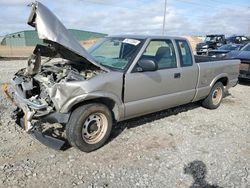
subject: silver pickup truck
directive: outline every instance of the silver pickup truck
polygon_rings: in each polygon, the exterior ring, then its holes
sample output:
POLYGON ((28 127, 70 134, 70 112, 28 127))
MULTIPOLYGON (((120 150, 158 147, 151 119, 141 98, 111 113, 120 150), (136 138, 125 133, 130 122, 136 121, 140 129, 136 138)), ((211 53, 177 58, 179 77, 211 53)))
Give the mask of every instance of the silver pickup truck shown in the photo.
POLYGON ((36 28, 40 38, 49 45, 37 45, 28 62, 27 68, 18 71, 9 85, 4 85, 3 89, 7 95, 18 107, 15 111, 14 116, 18 123, 29 133, 33 134, 38 140, 51 147, 57 149, 63 147, 65 140, 82 151, 89 152, 103 146, 109 137, 113 123, 188 103, 200 101, 203 106, 210 109, 215 109, 220 105, 225 91, 237 84, 240 60, 218 60, 207 57, 194 57, 189 44, 185 38, 160 36, 139 36, 123 35, 106 37, 87 51, 74 39, 60 21, 41 3, 37 2, 32 4, 32 10, 28 24, 36 28), (63 140, 60 134, 53 134, 47 135, 48 131, 46 122, 53 123, 57 122, 63 126, 62 130, 66 132, 66 136, 63 140), (52 58, 61 57, 62 60, 58 59, 49 62, 52 58))

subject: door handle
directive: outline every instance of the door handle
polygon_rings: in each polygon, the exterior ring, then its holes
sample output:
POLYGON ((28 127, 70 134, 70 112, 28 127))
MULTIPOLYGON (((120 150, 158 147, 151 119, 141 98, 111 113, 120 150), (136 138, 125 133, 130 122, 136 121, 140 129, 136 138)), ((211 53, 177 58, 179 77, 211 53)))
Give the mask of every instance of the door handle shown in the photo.
POLYGON ((181 77, 181 73, 175 73, 174 75, 174 79, 175 77, 176 79, 181 77))

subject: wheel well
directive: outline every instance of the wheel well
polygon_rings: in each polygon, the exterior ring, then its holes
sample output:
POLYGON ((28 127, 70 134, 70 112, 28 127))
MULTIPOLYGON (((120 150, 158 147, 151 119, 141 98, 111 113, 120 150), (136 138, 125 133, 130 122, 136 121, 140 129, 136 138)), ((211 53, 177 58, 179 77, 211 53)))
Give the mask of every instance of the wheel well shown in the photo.
POLYGON ((115 102, 111 99, 103 97, 99 98, 91 99, 90 100, 84 101, 76 104, 72 107, 71 111, 73 111, 80 106, 91 103, 99 103, 103 104, 108 107, 112 114, 113 118, 114 121, 115 119, 115 122, 118 118, 119 113, 118 108, 118 107, 115 102))
POLYGON ((218 83, 216 82, 220 82, 225 86, 229 85, 228 84, 228 78, 226 77, 224 77, 219 79, 215 82, 218 83))

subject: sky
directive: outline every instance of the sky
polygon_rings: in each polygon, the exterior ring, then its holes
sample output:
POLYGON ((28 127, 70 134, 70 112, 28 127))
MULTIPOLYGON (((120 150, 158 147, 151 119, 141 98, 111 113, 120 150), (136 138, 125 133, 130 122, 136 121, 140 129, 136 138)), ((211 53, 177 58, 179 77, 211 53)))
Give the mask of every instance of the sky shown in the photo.
MULTIPOLYGON (((158 35, 162 34, 164 11, 164 6, 165 0, 128 0, 124 1, 112 0, 58 0, 54 1, 48 0, 39 0, 46 6, 60 19, 67 28, 85 30, 99 32, 109 34, 143 34, 158 35)), ((250 0, 205 0, 201 1, 193 0, 167 0, 166 19, 166 27, 164 35, 186 35, 202 36, 208 34, 227 34, 225 35, 241 34, 250 35, 250 0)), ((27 25, 27 19, 30 13, 30 7, 27 6, 32 0, 0 0, 0 36, 20 31, 34 29, 27 25)))

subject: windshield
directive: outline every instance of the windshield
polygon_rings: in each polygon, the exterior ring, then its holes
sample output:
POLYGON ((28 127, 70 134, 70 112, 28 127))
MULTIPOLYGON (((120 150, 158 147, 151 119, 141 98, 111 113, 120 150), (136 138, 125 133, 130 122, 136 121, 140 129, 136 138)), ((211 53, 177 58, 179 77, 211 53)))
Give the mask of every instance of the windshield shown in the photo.
POLYGON ((139 49, 142 44, 142 40, 127 38, 116 38, 108 37, 110 38, 105 38, 102 42, 92 47, 89 51, 96 61, 102 65, 107 67, 117 69, 124 70, 127 66, 134 58, 138 49, 139 49))
POLYGON ((216 37, 214 36, 207 36, 204 41, 205 42, 215 42, 216 41, 216 37))
POLYGON ((218 48, 220 50, 235 50, 239 49, 239 46, 235 45, 224 45, 218 48))
POLYGON ((250 51, 250 43, 249 43, 240 50, 244 51, 250 51))

